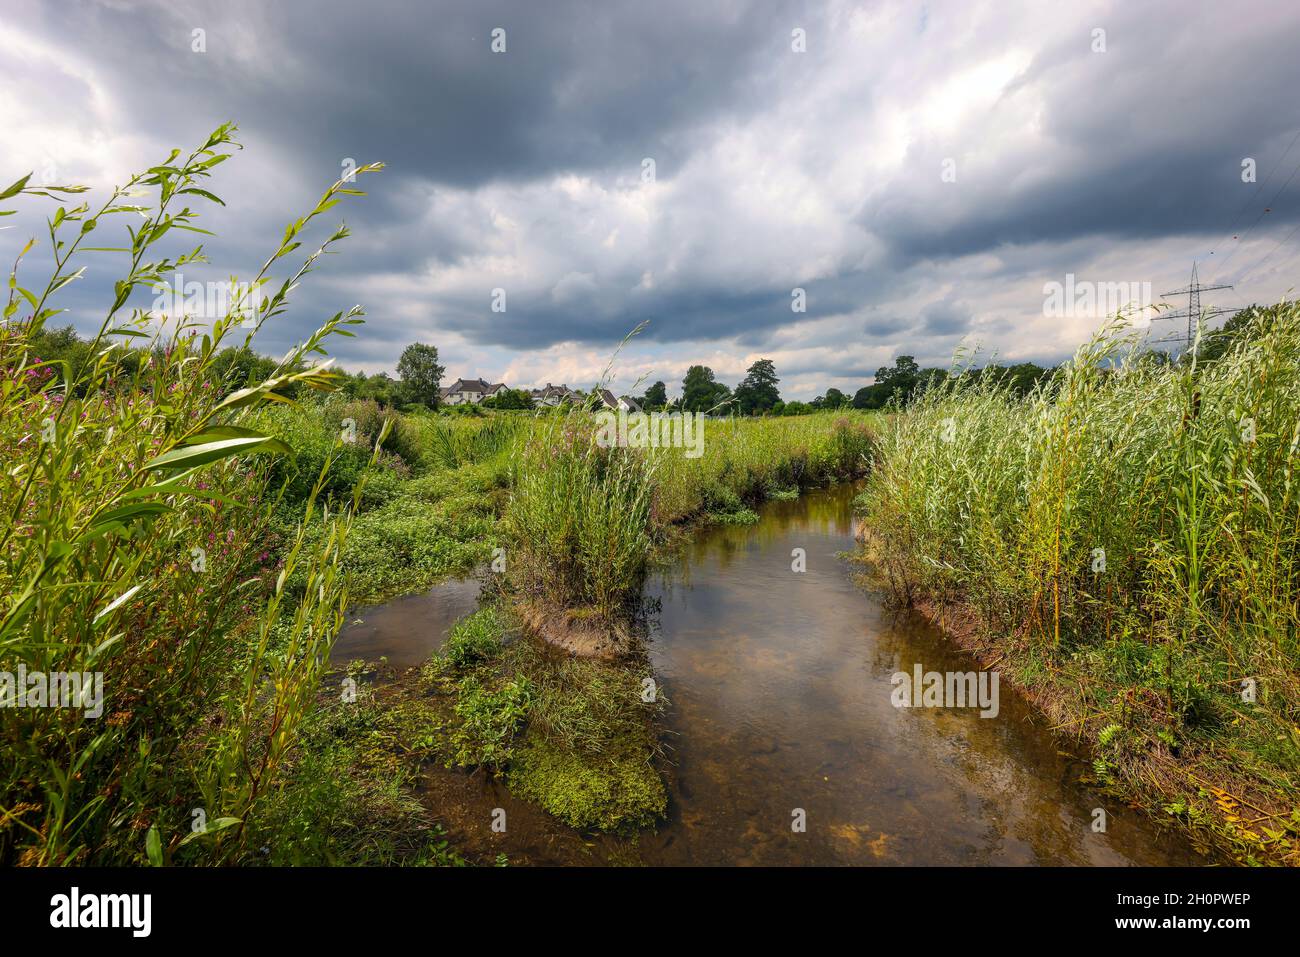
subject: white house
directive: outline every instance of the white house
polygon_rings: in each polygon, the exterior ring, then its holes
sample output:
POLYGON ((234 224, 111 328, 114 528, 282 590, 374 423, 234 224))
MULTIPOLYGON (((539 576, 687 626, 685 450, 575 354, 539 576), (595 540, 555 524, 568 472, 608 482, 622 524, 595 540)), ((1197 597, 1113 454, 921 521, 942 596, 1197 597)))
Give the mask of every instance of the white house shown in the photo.
POLYGON ((548 382, 544 389, 534 389, 530 391, 530 395, 536 405, 543 407, 554 407, 566 402, 573 404, 580 404, 585 397, 580 393, 563 384, 557 386, 548 382))
POLYGON ((504 383, 491 384, 481 379, 459 379, 454 383, 440 390, 440 401, 447 405, 476 404, 498 393, 506 388, 504 383))
POLYGON ((621 411, 625 413, 638 413, 642 411, 640 405, 633 398, 626 396, 616 397, 609 389, 600 388, 597 393, 600 402, 605 408, 615 411, 621 411))

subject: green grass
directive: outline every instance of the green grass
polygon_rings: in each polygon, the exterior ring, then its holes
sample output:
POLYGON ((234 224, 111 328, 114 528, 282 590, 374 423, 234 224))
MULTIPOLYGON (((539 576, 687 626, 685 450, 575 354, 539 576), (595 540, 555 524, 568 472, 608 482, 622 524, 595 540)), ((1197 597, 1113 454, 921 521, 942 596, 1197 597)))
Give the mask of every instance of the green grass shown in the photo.
POLYGON ((975 612, 990 646, 1062 723, 1095 742, 1100 729, 1119 726, 1099 748, 1110 780, 1163 803, 1197 806, 1246 857, 1296 860, 1300 827, 1300 483, 1300 307, 1288 302, 1260 314, 1235 349, 1213 363, 1166 365, 1143 356, 1131 335, 1114 326, 1081 349, 1073 361, 1020 402, 998 387, 959 379, 925 395, 883 432, 871 482, 859 501, 871 537, 868 552, 883 579, 899 599, 961 603, 975 612), (1257 701, 1243 701, 1242 681, 1257 685, 1257 701), (1259 808, 1246 814, 1222 811, 1246 804, 1259 808))

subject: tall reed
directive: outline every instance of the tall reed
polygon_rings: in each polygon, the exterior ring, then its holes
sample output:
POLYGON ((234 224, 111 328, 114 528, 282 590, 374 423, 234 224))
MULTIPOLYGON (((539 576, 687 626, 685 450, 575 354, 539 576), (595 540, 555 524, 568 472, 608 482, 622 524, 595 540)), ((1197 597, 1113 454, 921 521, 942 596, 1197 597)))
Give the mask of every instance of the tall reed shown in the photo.
POLYGON ((860 499, 874 561, 898 597, 960 601, 976 612, 990 638, 1046 681, 1053 673, 1085 717, 1079 728, 1123 722, 1157 749, 1181 749, 1231 728, 1237 770, 1294 791, 1300 783, 1300 644, 1300 516, 1296 471, 1300 449, 1300 305, 1287 301, 1256 315, 1229 353, 1209 363, 1157 361, 1134 332, 1113 322, 1021 402, 997 384, 961 376, 926 394, 884 431, 869 487, 860 499), (1258 686, 1258 701, 1243 700, 1243 683, 1258 686))
POLYGON ((507 531, 514 542, 513 575, 526 594, 563 608, 587 609, 606 619, 615 619, 639 591, 653 539, 650 520, 655 471, 654 460, 639 450, 598 445, 594 423, 584 411, 576 410, 565 414, 534 417, 535 425, 521 452, 506 518, 507 531))
MULTIPOLYGON (((294 385, 330 389, 329 371, 304 361, 360 320, 360 309, 337 314, 286 356, 271 377, 227 394, 214 379, 214 362, 223 342, 246 327, 245 344, 287 308, 294 288, 348 231, 339 227, 259 303, 238 301, 208 325, 187 317, 164 318, 127 305, 134 290, 168 282, 181 268, 203 260, 202 246, 172 258, 157 249, 162 239, 200 230, 188 202, 219 201, 205 183, 236 146, 233 126, 222 126, 188 156, 177 152, 117 189, 97 208, 74 202, 82 187, 29 187, 25 176, 0 197, 37 196, 55 200, 47 231, 53 273, 41 289, 29 291, 20 277, 23 248, 14 267, 0 335, 0 594, 0 671, 102 673, 104 704, 100 717, 70 707, 0 707, 0 862, 22 864, 228 862, 247 856, 246 833, 265 805, 315 688, 348 600, 338 565, 357 502, 324 508, 321 492, 332 461, 326 456, 303 508, 302 522, 274 564, 263 539, 277 492, 264 458, 294 451, 276 437, 251 428, 254 414, 294 385), (93 231, 101 254, 126 260, 85 360, 64 364, 57 379, 33 348, 61 290, 85 272, 77 266, 93 231), (285 580, 296 573, 307 584, 295 598, 285 594, 285 580), (322 522, 327 532, 308 548, 304 528, 322 522), (126 216, 120 247, 102 235, 126 216), (144 344, 141 362, 122 361, 130 344, 144 344)), ((329 188, 309 215, 292 223, 250 287, 260 287, 300 245, 310 224, 353 190, 341 182, 329 188)))

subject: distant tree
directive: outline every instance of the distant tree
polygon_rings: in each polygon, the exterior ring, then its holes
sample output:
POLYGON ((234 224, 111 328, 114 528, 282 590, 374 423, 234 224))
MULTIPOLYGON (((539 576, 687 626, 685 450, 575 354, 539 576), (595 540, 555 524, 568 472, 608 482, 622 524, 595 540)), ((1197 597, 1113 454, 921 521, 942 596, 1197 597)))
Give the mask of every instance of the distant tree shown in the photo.
POLYGON ((385 407, 391 407, 399 404, 401 388, 399 383, 386 374, 381 372, 363 378, 362 382, 356 387, 356 398, 361 399, 370 399, 385 407))
POLYGON ((892 393, 889 385, 877 383, 872 385, 860 388, 855 394, 852 401, 853 407, 859 409, 879 409, 884 407, 892 393))
POLYGON ((860 408, 880 408, 892 401, 907 403, 919 392, 945 379, 948 375, 943 369, 921 369, 911 355, 901 355, 896 357, 894 365, 879 368, 876 373, 876 381, 868 394, 859 401, 865 402, 860 408))
POLYGON ((662 381, 655 381, 646 391, 640 402, 643 410, 648 411, 661 410, 667 406, 666 384, 662 381))
POLYGON ((1025 397, 1050 370, 1028 362, 1014 365, 1007 368, 1006 372, 1008 377, 1011 390, 1020 397, 1025 397))
POLYGON ((1245 341, 1253 319, 1267 311, 1256 305, 1251 305, 1237 312, 1218 329, 1203 334, 1197 357, 1200 362, 1214 361, 1224 356, 1239 344, 1245 341))
POLYGON ((249 347, 242 346, 223 349, 216 357, 212 367, 215 375, 219 378, 223 388, 233 391, 270 377, 277 364, 275 360, 255 354, 249 347))
POLYGON ((941 384, 950 377, 946 369, 928 368, 919 370, 915 384, 910 391, 905 394, 904 398, 909 401, 917 395, 941 384))
POLYGON ((769 359, 760 359, 753 363, 747 371, 746 376, 736 388, 734 395, 738 411, 746 415, 760 414, 771 409, 780 398, 777 386, 779 379, 776 374, 773 361, 769 359))
POLYGON ((422 404, 430 408, 437 408, 441 380, 445 369, 438 361, 438 352, 435 346, 419 343, 413 343, 405 348, 398 362, 397 371, 402 383, 404 398, 408 401, 422 404))
POLYGON ((876 371, 876 384, 883 384, 891 387, 896 391, 903 389, 910 389, 915 383, 921 371, 913 356, 907 355, 896 356, 894 367, 882 367, 876 371))
POLYGON ((838 409, 852 404, 850 398, 837 388, 831 387, 827 391, 822 401, 821 408, 830 409, 838 409))
POLYGON ((708 412, 730 399, 730 391, 727 386, 716 381, 713 370, 708 367, 700 365, 692 365, 688 370, 683 381, 683 393, 681 401, 682 408, 687 411, 700 412, 708 412))
POLYGON ((533 399, 527 391, 516 389, 504 389, 479 403, 484 407, 499 410, 528 410, 534 407, 533 399))
POLYGON ((792 401, 784 404, 781 414, 784 416, 795 416, 809 414, 814 410, 810 404, 799 401, 792 401))

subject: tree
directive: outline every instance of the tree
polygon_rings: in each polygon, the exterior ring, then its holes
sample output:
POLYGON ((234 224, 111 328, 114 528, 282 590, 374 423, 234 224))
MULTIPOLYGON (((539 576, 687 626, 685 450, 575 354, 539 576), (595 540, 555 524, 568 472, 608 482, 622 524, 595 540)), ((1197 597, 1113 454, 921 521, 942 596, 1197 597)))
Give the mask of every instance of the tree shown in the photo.
POLYGON ((780 398, 777 386, 779 382, 772 359, 759 359, 750 366, 745 377, 737 387, 734 394, 739 412, 747 415, 760 414, 771 409, 780 398))
POLYGON ((662 381, 657 381, 646 390, 640 402, 643 410, 648 411, 661 410, 667 406, 666 384, 662 381))
MULTIPOLYGON (((894 398, 903 403, 909 401, 922 381, 923 375, 927 377, 927 381, 933 381, 933 376, 942 370, 927 370, 923 373, 913 356, 901 355, 895 358, 894 366, 881 367, 876 372, 876 381, 867 395, 859 400, 867 404, 858 405, 859 408, 881 408, 894 398)), ((862 395, 861 389, 855 397, 855 405, 862 395)))
POLYGON ((438 362, 438 352, 435 346, 420 343, 413 343, 405 348, 398 362, 397 371, 402 383, 403 393, 408 401, 420 403, 430 408, 436 408, 439 398, 441 378, 445 370, 438 362))
POLYGON ((528 410, 534 408, 534 403, 529 393, 523 390, 506 388, 479 403, 484 407, 499 410, 528 410))
POLYGON ((888 385, 877 383, 872 385, 860 388, 855 394, 852 401, 853 407, 857 409, 880 409, 887 403, 890 394, 888 385))
POLYGON ((826 392, 820 407, 822 408, 834 410, 850 405, 850 398, 837 388, 831 387, 826 392))
POLYGON ((891 392, 908 391, 915 385, 920 373, 920 369, 914 358, 909 355, 901 355, 896 358, 893 367, 880 367, 876 373, 876 383, 890 387, 891 392))
POLYGON ((730 397, 730 389, 715 380, 714 372, 708 366, 694 365, 688 369, 683 381, 682 408, 687 411, 700 412, 710 412, 730 397))

